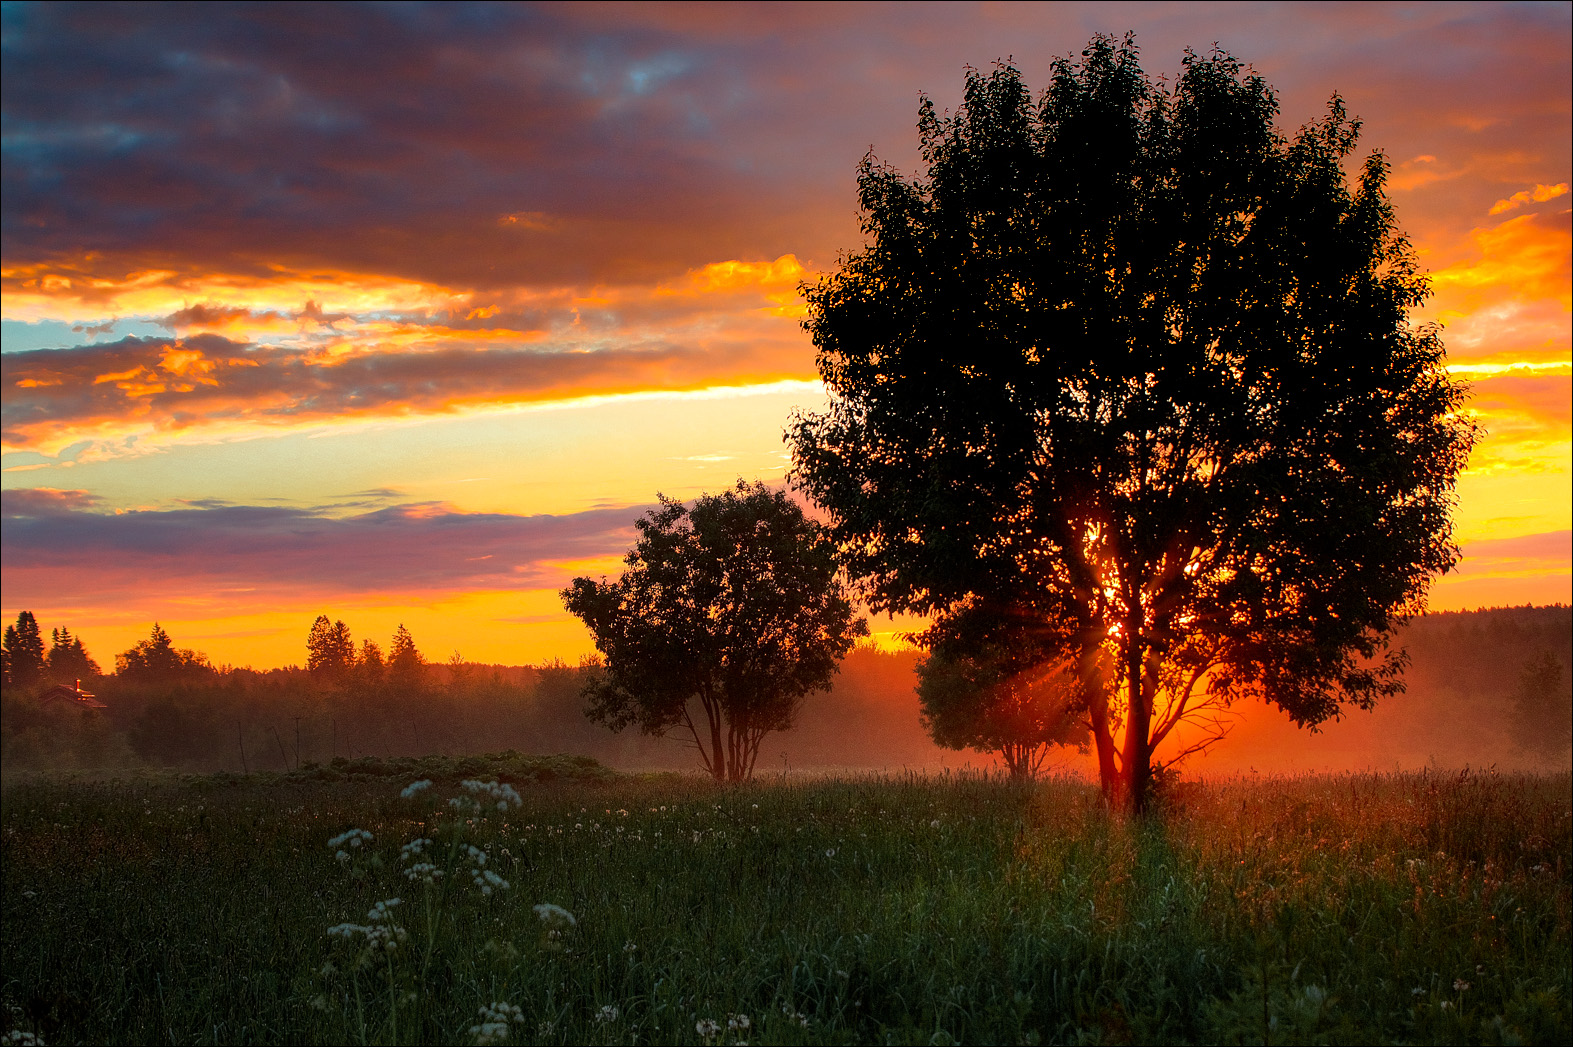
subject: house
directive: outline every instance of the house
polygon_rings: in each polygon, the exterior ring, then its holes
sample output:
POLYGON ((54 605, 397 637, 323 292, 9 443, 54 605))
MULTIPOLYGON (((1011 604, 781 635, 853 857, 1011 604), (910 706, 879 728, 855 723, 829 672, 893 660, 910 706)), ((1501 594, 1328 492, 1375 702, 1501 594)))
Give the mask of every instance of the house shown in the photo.
POLYGON ((93 710, 103 710, 108 708, 104 703, 100 702, 90 693, 81 690, 81 682, 79 678, 73 687, 67 687, 63 684, 55 686, 41 693, 37 700, 42 706, 57 702, 64 702, 76 707, 93 710))

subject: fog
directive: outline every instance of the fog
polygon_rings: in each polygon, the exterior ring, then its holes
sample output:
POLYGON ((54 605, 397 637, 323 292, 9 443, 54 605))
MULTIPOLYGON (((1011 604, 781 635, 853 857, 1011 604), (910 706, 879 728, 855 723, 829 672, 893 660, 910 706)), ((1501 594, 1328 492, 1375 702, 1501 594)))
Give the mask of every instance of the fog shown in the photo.
MULTIPOLYGON (((280 771, 342 757, 496 752, 585 754, 621 770, 699 770, 699 757, 681 736, 649 737, 632 728, 616 734, 584 718, 580 668, 557 664, 532 667, 464 664, 428 666, 420 680, 399 685, 351 680, 328 686, 301 670, 206 670, 176 682, 136 683, 112 675, 82 682, 107 708, 97 712, 11 690, 3 705, 3 759, 5 771, 159 766, 194 771, 280 771)), ((1437 614, 1415 620, 1398 639, 1412 657, 1405 693, 1312 731, 1295 727, 1280 711, 1259 704, 1234 708, 1227 738, 1176 768, 1185 776, 1471 767, 1510 770, 1567 770, 1570 665, 1573 661, 1573 608, 1562 606, 1437 614), (1538 713, 1524 711, 1519 696, 1524 668, 1550 655, 1560 672, 1556 700, 1538 713)), ((918 651, 882 652, 866 646, 848 656, 831 691, 807 697, 793 729, 765 737, 755 774, 819 772, 837 769, 998 770, 1002 765, 988 753, 940 749, 921 725, 914 670, 922 656, 918 651)), ((1044 770, 1094 776, 1092 757, 1064 748, 1051 752, 1044 770)))

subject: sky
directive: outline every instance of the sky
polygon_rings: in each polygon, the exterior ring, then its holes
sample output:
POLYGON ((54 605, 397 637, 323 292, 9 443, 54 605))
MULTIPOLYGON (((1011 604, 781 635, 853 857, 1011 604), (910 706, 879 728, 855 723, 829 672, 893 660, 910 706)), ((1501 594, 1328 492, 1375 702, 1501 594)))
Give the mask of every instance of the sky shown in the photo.
MULTIPOLYGON (((1487 431, 1459 485, 1455 528, 1465 559, 1430 591, 1433 609, 1571 601, 1570 149, 1573 9, 1569 4, 598 4, 107 5, 3 4, 3 529, 0 616, 72 628, 105 667, 157 622, 217 663, 263 667, 302 662, 311 620, 324 613, 383 645, 402 622, 429 658, 524 664, 590 652, 591 638, 556 595, 576 575, 614 574, 656 492, 686 500, 745 479, 781 483, 789 460, 781 434, 793 411, 823 406, 799 289, 861 246, 855 175, 865 153, 916 174, 919 95, 954 109, 966 70, 1009 59, 1040 90, 1055 58, 1078 54, 1094 34, 1134 32, 1149 75, 1173 77, 1186 50, 1227 49, 1277 88, 1285 133, 1322 116, 1335 91, 1363 122, 1360 155, 1380 149, 1391 161, 1390 197, 1436 292, 1414 319, 1442 323, 1452 371, 1472 386, 1470 409, 1487 431)), ((895 644, 910 622, 874 620, 876 639, 895 644)))

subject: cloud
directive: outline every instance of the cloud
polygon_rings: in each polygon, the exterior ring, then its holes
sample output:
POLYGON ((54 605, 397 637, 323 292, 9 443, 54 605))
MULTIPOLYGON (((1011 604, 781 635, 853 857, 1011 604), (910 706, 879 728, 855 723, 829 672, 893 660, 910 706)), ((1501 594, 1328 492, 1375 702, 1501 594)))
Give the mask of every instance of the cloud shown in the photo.
POLYGON ((213 333, 179 339, 130 337, 108 344, 8 353, 0 362, 5 398, 1 412, 5 447, 52 453, 81 440, 168 439, 192 432, 249 433, 283 427, 312 427, 352 419, 391 418, 656 390, 674 391, 812 378, 812 359, 800 336, 740 344, 713 330, 687 346, 655 341, 588 350, 572 343, 564 347, 503 345, 481 349, 439 336, 417 350, 343 342, 307 349, 237 342, 213 333))
POLYGON ((1540 575, 1566 575, 1573 567, 1573 531, 1560 530, 1510 538, 1478 541, 1466 545, 1456 573, 1463 578, 1502 577, 1532 577, 1540 575))
POLYGON ((435 593, 560 586, 570 578, 571 564, 618 556, 629 547, 640 508, 599 509, 563 516, 526 516, 496 513, 463 513, 439 503, 402 504, 342 517, 325 508, 283 508, 206 503, 178 508, 105 513, 93 511, 94 500, 78 492, 26 489, 0 494, 6 525, 2 536, 8 604, 22 606, 72 593, 102 601, 120 597, 141 601, 149 590, 176 593, 246 590, 261 602, 311 593, 435 593))
POLYGON ((1521 191, 1508 198, 1499 201, 1493 205, 1489 212, 1493 216, 1513 209, 1523 204, 1544 202, 1569 193, 1569 183, 1560 183, 1552 186, 1541 184, 1534 185, 1533 189, 1521 191))
POLYGON ((84 490, 64 490, 49 488, 8 489, 3 495, 3 509, 0 514, 9 519, 14 517, 20 519, 46 518, 58 515, 90 510, 102 502, 101 498, 84 490))

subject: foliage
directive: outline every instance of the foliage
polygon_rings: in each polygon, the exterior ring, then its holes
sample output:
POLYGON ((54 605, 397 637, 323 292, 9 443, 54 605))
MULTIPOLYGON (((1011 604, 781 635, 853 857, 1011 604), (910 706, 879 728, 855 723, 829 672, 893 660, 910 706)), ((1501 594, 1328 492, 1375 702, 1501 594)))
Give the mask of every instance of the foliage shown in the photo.
POLYGON ((938 650, 918 667, 923 724, 937 744, 953 749, 971 748, 978 751, 999 753, 1012 777, 1019 780, 1037 776, 1052 745, 1079 745, 1085 750, 1086 730, 1080 688, 1070 667, 1025 654, 1025 645, 1003 637, 982 645, 969 644, 964 651, 938 650))
POLYGON ((1406 319, 1429 292, 1384 191, 1389 163, 1377 152, 1345 183, 1359 128, 1335 96, 1325 117, 1286 139, 1273 125, 1278 103, 1270 87, 1227 54, 1187 55, 1173 87, 1146 78, 1133 43, 1098 37, 1076 62, 1061 59, 1037 105, 1013 66, 968 75, 961 110, 943 118, 925 98, 918 119, 927 175, 910 181, 868 156, 858 176, 867 246, 805 293, 830 409, 792 421, 793 481, 830 512, 841 556, 875 608, 932 614, 940 637, 973 622, 1011 620, 1042 649, 1078 666, 1106 793, 1142 808, 1155 751, 1179 722, 1252 696, 1310 727, 1400 690, 1403 653, 1387 646, 1393 630, 1419 607, 1430 579, 1456 562, 1449 513, 1475 430, 1460 414, 1465 391, 1447 375, 1439 332, 1406 319))
POLYGON ((357 652, 348 626, 341 620, 331 622, 326 615, 319 615, 314 621, 307 638, 307 669, 317 681, 334 685, 346 682, 357 665, 357 652))
POLYGON ((392 639, 387 666, 387 674, 391 683, 402 689, 407 690, 419 687, 424 680, 425 659, 417 648, 408 629, 400 622, 392 639))
POLYGON ((30 611, 21 611, 18 616, 16 623, 5 628, 3 639, 3 650, 5 658, 5 686, 31 691, 42 681, 45 669, 45 659, 42 637, 35 617, 30 611))
POLYGON ((1521 747, 1545 758, 1565 757, 1573 744, 1573 697, 1562 662, 1549 650, 1543 649, 1523 666, 1513 699, 1512 728, 1516 740, 1521 747))
POLYGON ((46 659, 48 677, 58 684, 71 685, 80 680, 90 680, 101 675, 101 670, 96 662, 88 653, 80 637, 72 635, 67 627, 51 629, 51 646, 46 659))
POLYGON ((12 781, 1 795, 4 1035, 27 1031, 49 1043, 347 1043, 404 1041, 474 1043, 481 1009, 506 1004, 510 1043, 694 1043, 698 1024, 715 1022, 717 1043, 891 1043, 1566 1042, 1573 1027, 1573 825, 1568 776, 1422 775, 1243 780, 1190 788, 1163 824, 1109 818, 1095 789, 1063 779, 1023 788, 996 781, 905 777, 793 780, 728 789, 677 776, 532 783, 499 766, 474 773, 515 786, 523 805, 477 811, 449 806, 453 782, 401 796, 412 779, 317 781, 306 775, 12 781), (389 899, 409 946, 372 966, 329 927, 363 922, 389 899), (472 846, 510 887, 477 898, 472 846), (418 860, 447 873, 430 884, 410 873, 418 860), (417 831, 434 843, 409 857, 404 846, 417 831))
POLYGON ((169 634, 155 621, 149 637, 116 657, 116 674, 122 681, 150 685, 166 685, 200 680, 211 675, 215 671, 205 655, 188 649, 176 649, 169 634))
POLYGON ((735 489, 698 499, 692 509, 662 496, 660 507, 636 522, 641 536, 626 558, 629 569, 615 582, 578 578, 561 594, 569 611, 585 621, 606 661, 604 674, 587 687, 589 717, 616 730, 636 723, 648 735, 680 729, 690 735, 708 771, 718 780, 741 781, 751 776, 764 735, 789 728, 805 694, 828 687, 839 662, 867 630, 843 594, 830 545, 821 532, 785 494, 739 481, 735 489))

